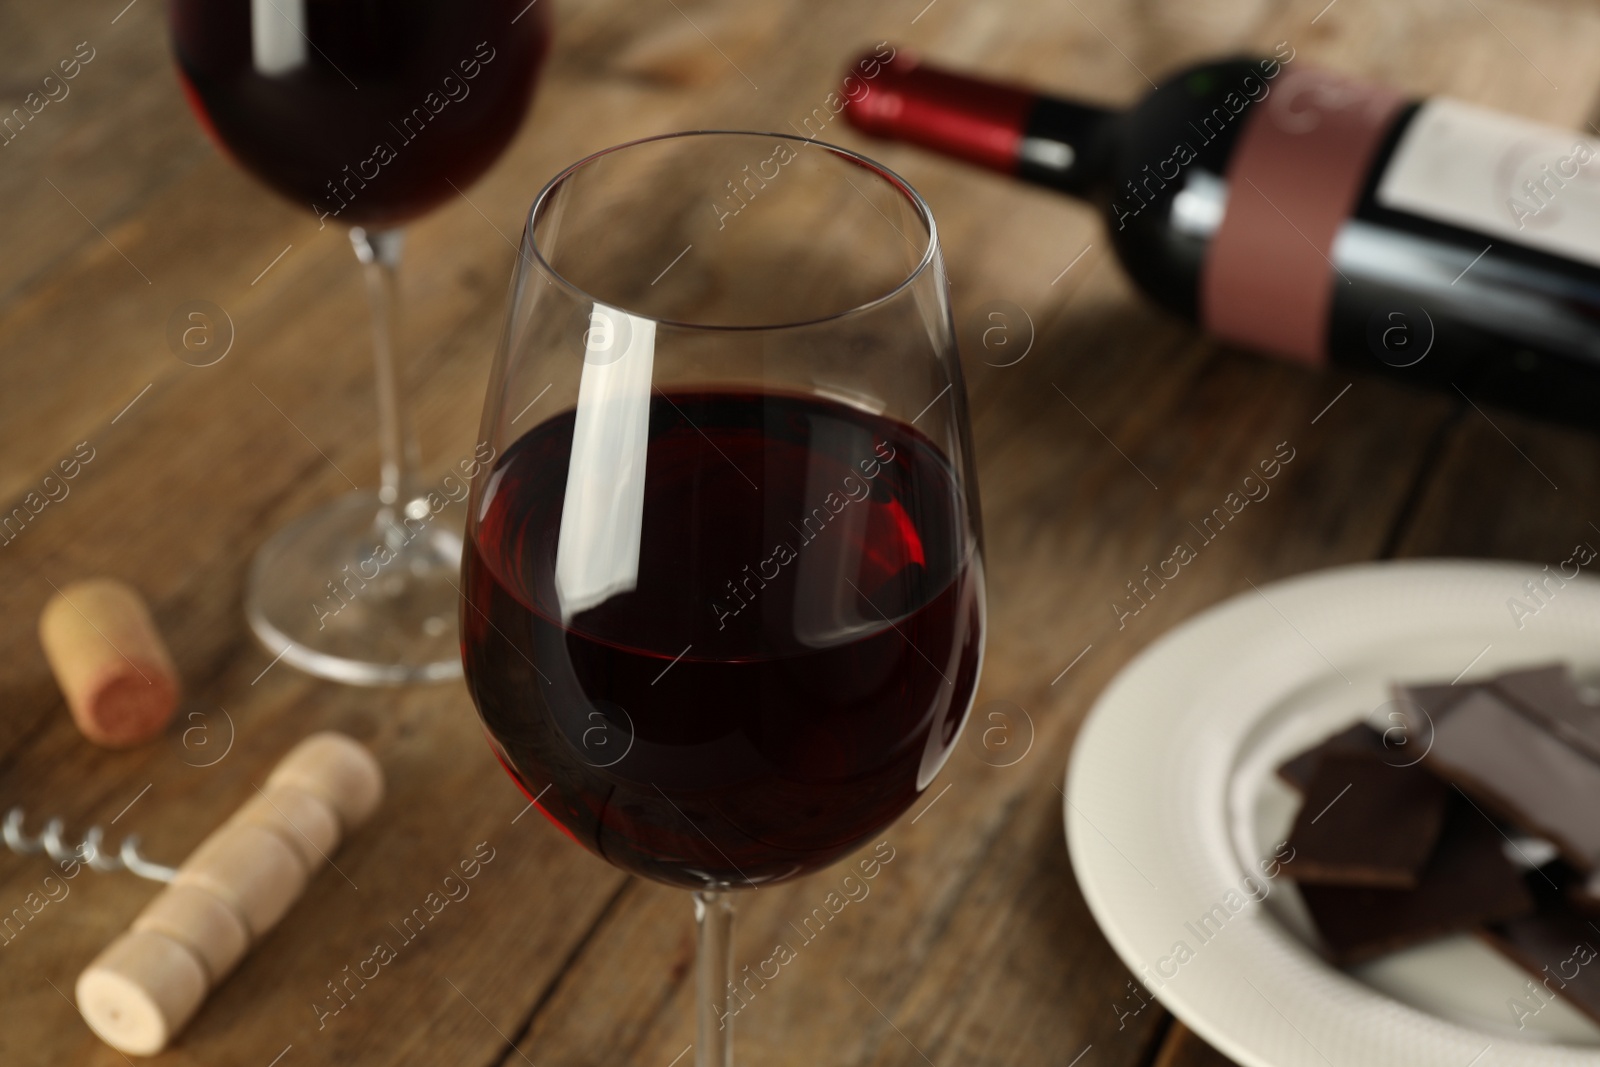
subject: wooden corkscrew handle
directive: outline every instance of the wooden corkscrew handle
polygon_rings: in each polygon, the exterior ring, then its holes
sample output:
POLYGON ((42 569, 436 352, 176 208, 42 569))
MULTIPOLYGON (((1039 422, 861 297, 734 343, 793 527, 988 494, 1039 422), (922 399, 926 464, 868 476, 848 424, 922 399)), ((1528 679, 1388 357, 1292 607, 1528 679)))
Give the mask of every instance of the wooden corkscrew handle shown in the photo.
POLYGON ((280 920, 345 836, 371 816, 384 794, 381 766, 364 746, 343 734, 322 731, 301 741, 278 764, 263 787, 193 851, 173 880, 81 974, 76 983, 76 1003, 89 1025, 104 1041, 125 1053, 149 1056, 163 1049, 197 1011, 207 994, 227 976, 249 948, 280 920))

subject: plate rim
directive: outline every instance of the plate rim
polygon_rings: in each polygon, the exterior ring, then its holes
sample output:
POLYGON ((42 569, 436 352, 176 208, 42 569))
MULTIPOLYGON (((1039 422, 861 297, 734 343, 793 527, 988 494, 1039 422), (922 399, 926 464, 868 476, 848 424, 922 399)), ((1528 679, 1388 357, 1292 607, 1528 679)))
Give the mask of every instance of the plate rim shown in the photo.
MULTIPOLYGON (((1349 584, 1480 584, 1497 575, 1515 592, 1524 578, 1542 573, 1538 565, 1525 562, 1450 558, 1363 561, 1305 572, 1241 592, 1209 606, 1166 631, 1130 659, 1097 696, 1079 726, 1065 772, 1062 807, 1065 836, 1074 877, 1096 924, 1123 964, 1137 975, 1148 963, 1133 943, 1126 918, 1104 892, 1107 877, 1084 843, 1091 829, 1101 835, 1076 806, 1083 801, 1088 775, 1076 772, 1099 755, 1110 715, 1132 683, 1192 646, 1206 631, 1247 620, 1253 613, 1269 617, 1281 597, 1297 600, 1338 582, 1341 596, 1349 596, 1349 584)), ((1360 982, 1308 952, 1302 973, 1310 980, 1348 983, 1356 1001, 1382 1008, 1392 1027, 1395 1017, 1420 1029, 1444 1028, 1457 1036, 1486 1043, 1502 1053, 1493 1062, 1504 1064, 1600 1063, 1600 1050, 1561 1044, 1504 1044, 1489 1033, 1424 1012, 1360 982)), ((1281 1039, 1282 1033, 1244 1018, 1219 1019, 1169 983, 1153 989, 1142 979, 1139 984, 1204 1041, 1245 1067, 1283 1067, 1256 1047, 1263 1035, 1281 1039)), ((1352 1026, 1361 1026, 1360 1007, 1335 1003, 1328 1011, 1352 1026)), ((1268 999, 1268 1004, 1316 1055, 1306 1061, 1322 1063, 1322 1052, 1268 999)), ((1567 582, 1580 584, 1588 593, 1572 600, 1600 598, 1600 580, 1582 575, 1567 582)), ((1417 1061, 1386 1058, 1383 1062, 1368 1060, 1370 1067, 1417 1061)), ((1121 789, 1138 785, 1135 779, 1125 778, 1121 789)), ((1570 601, 1559 614, 1570 613, 1570 601)))

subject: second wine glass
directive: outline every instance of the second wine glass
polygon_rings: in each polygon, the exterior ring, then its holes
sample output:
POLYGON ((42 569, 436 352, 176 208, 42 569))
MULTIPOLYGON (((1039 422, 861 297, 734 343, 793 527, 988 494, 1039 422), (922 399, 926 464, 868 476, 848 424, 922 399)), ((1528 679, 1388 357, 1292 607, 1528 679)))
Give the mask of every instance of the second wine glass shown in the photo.
POLYGON ((944 765, 972 701, 983 653, 984 579, 966 406, 935 225, 926 204, 895 174, 846 150, 784 135, 703 131, 634 142, 581 161, 546 186, 530 212, 480 436, 497 454, 474 482, 463 561, 461 627, 467 681, 495 752, 532 802, 576 840, 617 867, 694 891, 700 930, 698 1064, 723 1067, 729 1062, 731 893, 814 871, 861 847, 911 805, 944 765))
MULTIPOLYGON (((187 96, 207 132, 238 162, 281 194, 316 214, 322 229, 347 227, 364 272, 373 321, 380 462, 379 486, 346 494, 279 531, 261 547, 253 564, 245 600, 248 623, 269 651, 309 673, 357 684, 399 683, 450 678, 461 672, 454 621, 461 523, 444 510, 463 481, 430 487, 418 482, 420 452, 404 398, 398 283, 403 224, 458 195, 500 156, 521 124, 549 44, 549 7, 520 0, 485 0, 455 4, 422 0, 171 0, 169 8, 174 51, 187 96)), ((478 458, 469 454, 451 465, 474 469, 478 458)))

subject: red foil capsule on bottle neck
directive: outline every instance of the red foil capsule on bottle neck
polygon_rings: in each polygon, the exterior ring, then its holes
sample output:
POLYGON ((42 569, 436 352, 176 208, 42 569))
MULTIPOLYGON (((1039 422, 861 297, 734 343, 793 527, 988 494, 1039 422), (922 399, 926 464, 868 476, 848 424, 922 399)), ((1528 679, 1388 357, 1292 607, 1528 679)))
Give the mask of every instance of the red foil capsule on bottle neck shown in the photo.
POLYGON ((1024 88, 969 78, 925 66, 904 52, 882 66, 877 77, 867 81, 867 92, 846 103, 845 114, 850 123, 870 135, 901 140, 1007 174, 1016 172, 1024 130, 1037 101, 1037 94, 1024 88))

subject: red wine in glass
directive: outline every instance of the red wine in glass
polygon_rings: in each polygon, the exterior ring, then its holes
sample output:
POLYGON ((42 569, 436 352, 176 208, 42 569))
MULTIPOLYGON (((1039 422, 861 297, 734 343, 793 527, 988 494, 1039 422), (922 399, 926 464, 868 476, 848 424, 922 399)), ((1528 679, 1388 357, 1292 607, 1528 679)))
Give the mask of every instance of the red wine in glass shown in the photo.
POLYGON ((760 884, 815 870, 853 850, 909 806, 946 758, 968 708, 978 672, 982 630, 982 575, 951 464, 930 440, 911 426, 821 397, 731 390, 657 392, 650 400, 640 551, 634 588, 564 619, 557 593, 557 553, 574 434, 571 410, 534 428, 509 447, 487 479, 475 530, 465 545, 460 629, 469 685, 497 755, 530 798, 570 835, 613 864, 657 880, 690 887, 760 884))
POLYGON ((731 1067, 735 980, 732 928, 736 891, 815 871, 874 839, 912 805, 925 805, 977 692, 985 624, 982 540, 967 407, 936 226, 926 203, 899 177, 870 159, 796 135, 698 130, 623 144, 577 161, 546 184, 529 212, 479 436, 494 454, 474 474, 462 560, 458 629, 465 676, 492 749, 531 802, 576 841, 620 869, 691 890, 697 926, 695 1067, 731 1067))
POLYGON ((462 671, 454 627, 461 542, 458 515, 436 516, 417 471, 422 456, 403 401, 404 376, 398 358, 402 224, 458 196, 503 153, 525 116, 548 49, 551 4, 522 0, 170 0, 169 22, 181 84, 203 127, 243 167, 326 224, 343 223, 362 266, 373 317, 380 480, 376 490, 356 490, 315 510, 274 534, 255 554, 245 598, 246 619, 269 653, 313 674, 349 683, 394 684, 454 678, 462 671))
POLYGON ((496 161, 524 119, 549 43, 549 20, 522 0, 475 0, 459 3, 334 0, 172 0, 171 19, 175 53, 187 94, 202 123, 228 153, 283 195, 343 224, 383 227, 411 219, 455 195, 496 161))

